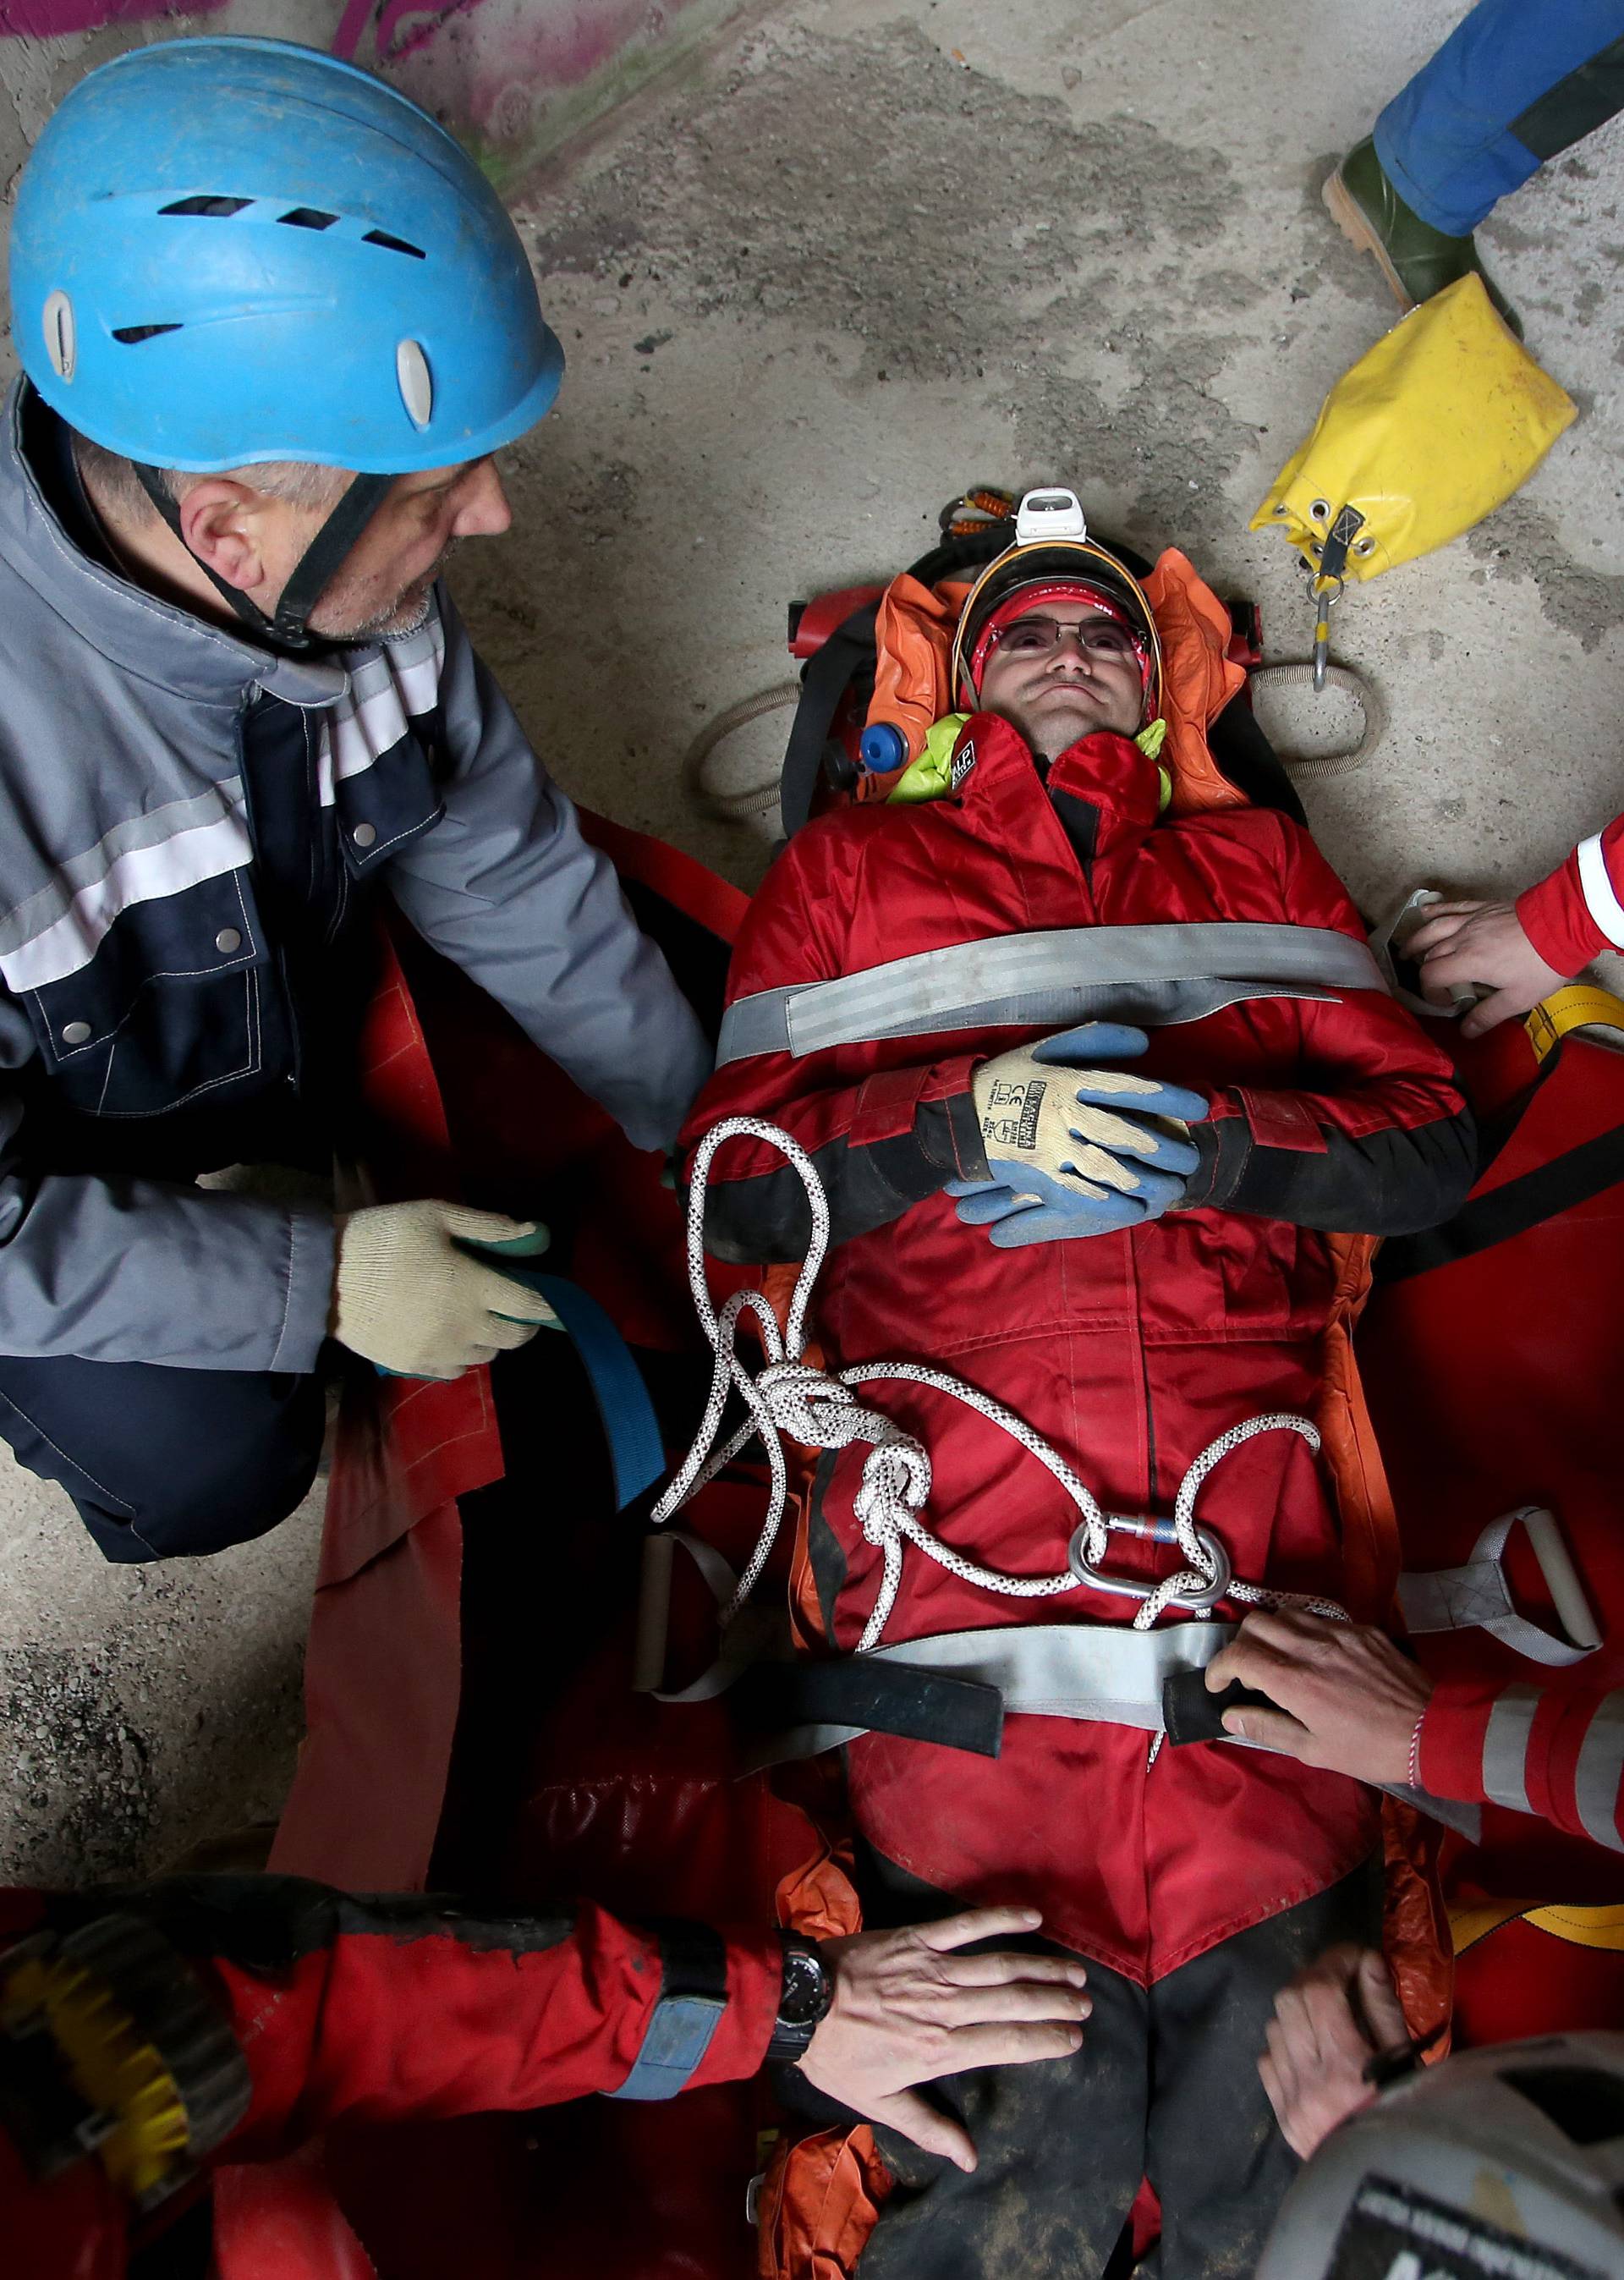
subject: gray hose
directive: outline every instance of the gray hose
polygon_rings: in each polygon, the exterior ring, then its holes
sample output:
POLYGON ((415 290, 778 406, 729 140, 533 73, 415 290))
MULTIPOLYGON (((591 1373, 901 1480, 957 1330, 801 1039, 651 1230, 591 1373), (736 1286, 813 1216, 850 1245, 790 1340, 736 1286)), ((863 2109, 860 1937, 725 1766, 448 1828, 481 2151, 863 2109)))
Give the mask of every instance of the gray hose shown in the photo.
POLYGON ((717 746, 735 731, 771 712, 798 702, 801 691, 799 680, 792 680, 757 692, 712 718, 692 740, 681 760, 681 775, 685 791, 700 812, 721 820, 741 822, 774 811, 779 800, 781 763, 775 759, 769 777, 732 790, 720 790, 710 779, 706 765, 717 746))
MULTIPOLYGON (((1373 686, 1351 668, 1332 665, 1327 669, 1326 682, 1351 695, 1359 708, 1365 727, 1358 744, 1345 751, 1298 758, 1281 751, 1279 756, 1297 784, 1319 784, 1351 774, 1362 766, 1377 749, 1386 728, 1386 710, 1373 686)), ((1312 690, 1314 669, 1309 661, 1270 665, 1253 669, 1249 682, 1253 691, 1300 686, 1312 690)))

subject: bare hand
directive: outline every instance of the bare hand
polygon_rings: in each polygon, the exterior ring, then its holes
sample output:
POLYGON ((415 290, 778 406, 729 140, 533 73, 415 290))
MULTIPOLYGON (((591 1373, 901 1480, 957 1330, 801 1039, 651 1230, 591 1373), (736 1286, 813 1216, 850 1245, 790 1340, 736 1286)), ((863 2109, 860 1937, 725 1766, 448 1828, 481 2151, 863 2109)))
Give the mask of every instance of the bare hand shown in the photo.
POLYGON ((1256 1613, 1245 1618, 1236 1637, 1206 1667, 1205 1683, 1215 1693, 1235 1681, 1268 1696, 1278 1709, 1241 1708, 1225 1711, 1222 1722, 1227 1732, 1284 1752, 1310 1765, 1373 1783, 1404 1783, 1409 1779, 1411 1744, 1431 1693, 1431 1683, 1382 1630, 1297 1613, 1256 1613))
POLYGON ((1379 2053, 1402 2048, 1408 2041, 1408 2029, 1381 1953, 1350 1941, 1330 1950, 1312 1963, 1277 1997, 1266 2053, 1258 2060, 1258 2074, 1286 2140, 1299 2156, 1307 2160, 1340 2122, 1374 2101, 1378 2092, 1364 2077, 1368 2062, 1379 2053))
POLYGON ((1091 2003, 1083 1992, 1087 1969, 1077 1957, 999 1952, 967 1956, 951 1953, 973 1942, 1036 1930, 1042 1919, 1035 1910, 1007 1906, 971 1910, 931 1924, 825 1942, 820 1952, 835 1970, 835 2000, 798 2064, 809 2081, 835 2099, 969 2171, 976 2166, 975 2150, 963 2125, 916 2094, 911 2086, 971 2068, 1067 2057, 1080 2048, 1091 2003))
POLYGON ((1511 902, 1456 901, 1433 905, 1425 921, 1406 936, 1405 952, 1422 959, 1420 979, 1423 995, 1433 1004, 1449 1005, 1451 989, 1485 985, 1492 993, 1467 1013, 1460 1024, 1463 1036, 1479 1036, 1505 1020, 1528 1012, 1569 979, 1548 965, 1531 944, 1511 902))

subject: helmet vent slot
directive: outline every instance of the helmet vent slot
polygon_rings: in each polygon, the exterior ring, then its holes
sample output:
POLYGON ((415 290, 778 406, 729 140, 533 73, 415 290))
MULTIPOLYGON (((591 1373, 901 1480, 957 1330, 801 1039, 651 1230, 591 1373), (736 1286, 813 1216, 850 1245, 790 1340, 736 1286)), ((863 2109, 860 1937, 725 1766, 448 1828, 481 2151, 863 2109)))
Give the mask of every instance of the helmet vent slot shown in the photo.
POLYGON ((72 382, 76 361, 76 330, 73 307, 68 296, 58 288, 48 296, 42 312, 42 324, 48 357, 56 375, 65 382, 72 382))
POLYGON ((191 196, 159 209, 160 214, 165 216, 206 218, 231 218, 255 202, 251 199, 221 195, 191 196))
POLYGON ((427 258, 423 249, 381 230, 372 230, 364 234, 363 242, 419 259, 427 258))
POLYGON ((281 225, 318 231, 323 231, 335 225, 340 218, 336 214, 306 207, 299 207, 279 215, 276 219, 281 225))
POLYGON ((1499 2080, 1525 2098, 1576 2145, 1599 2145, 1624 2136, 1624 2085, 1612 2074, 1590 2066, 1524 2066, 1499 2069, 1499 2080))
POLYGON ((396 353, 396 377, 402 401, 412 421, 419 430, 427 428, 432 417, 434 396, 432 378, 425 354, 419 343, 409 338, 399 342, 396 353))
POLYGON ((181 322, 166 322, 112 328, 112 338, 121 344, 135 345, 151 338, 168 334, 182 328, 181 322))

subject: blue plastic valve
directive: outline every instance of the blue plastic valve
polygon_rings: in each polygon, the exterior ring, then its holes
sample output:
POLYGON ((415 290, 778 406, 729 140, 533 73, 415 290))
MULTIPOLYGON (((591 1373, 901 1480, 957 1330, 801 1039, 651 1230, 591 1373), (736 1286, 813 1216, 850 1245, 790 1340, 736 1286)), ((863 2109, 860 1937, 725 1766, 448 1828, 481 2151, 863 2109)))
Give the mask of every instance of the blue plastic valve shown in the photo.
POLYGON ((876 773, 889 772, 903 765, 907 756, 906 742, 900 729, 890 722, 877 722, 866 727, 859 738, 858 755, 863 767, 876 773))

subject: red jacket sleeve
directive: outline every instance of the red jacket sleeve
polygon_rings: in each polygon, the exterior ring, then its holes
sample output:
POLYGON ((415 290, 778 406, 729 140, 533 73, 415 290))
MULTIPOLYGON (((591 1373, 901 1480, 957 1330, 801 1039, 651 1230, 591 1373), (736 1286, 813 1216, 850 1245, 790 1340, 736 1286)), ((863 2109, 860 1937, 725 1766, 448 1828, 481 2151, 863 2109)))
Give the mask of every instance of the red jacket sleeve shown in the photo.
POLYGON ((625 2088, 636 2068, 646 2077, 635 2094, 658 2095, 754 2073, 764 2059, 781 1988, 781 1948, 774 1932, 723 1939, 700 1927, 666 1925, 658 1933, 627 1925, 590 1902, 543 1913, 493 1914, 430 1895, 352 1897, 301 1879, 270 1876, 186 1878, 53 1899, 43 1921, 64 1929, 115 1909, 143 1914, 196 1969, 223 2007, 250 2071, 249 2111, 222 2149, 223 2159, 273 2159, 343 2118, 381 2121, 527 2108, 625 2088), (674 1957, 714 1965, 697 2062, 693 2035, 670 2037, 674 1957))
POLYGON ((1605 949, 1624 950, 1624 819, 1623 815, 1581 845, 1551 874, 1528 890, 1516 900, 1516 913, 1535 952, 1560 974, 1573 976, 1605 949))
MULTIPOLYGON (((951 1053, 847 1082, 838 1072, 835 1051, 794 1056, 786 1051, 753 1054, 718 1068, 692 1109, 681 1142, 689 1152, 715 1123, 734 1115, 753 1115, 778 1124, 811 1153, 824 1185, 837 1243, 884 1224, 955 1177, 986 1177, 986 1166, 971 1098, 971 1074, 982 1054, 951 1053)), ((852 970, 840 916, 850 905, 850 837, 812 823, 781 851, 747 913, 734 950, 727 982, 728 1003, 769 990, 836 978, 852 970)), ((740 1137, 727 1144, 708 1198, 706 1245, 718 1259, 752 1263, 802 1258, 810 1238, 810 1213, 797 1173, 768 1145, 740 1137)))
MULTIPOLYGON (((1386 1236, 1418 1230, 1442 1222, 1464 1201, 1475 1172, 1475 1132, 1448 1057, 1406 1010, 1383 991, 1354 990, 1323 1001, 1281 1001, 1281 1013, 1297 1024, 1296 1062, 1309 1082, 1292 1088, 1221 1087, 1212 1094, 1210 1120, 1190 1132, 1203 1157, 1186 1199, 1329 1231, 1386 1236)), ((1281 816, 1269 823, 1281 835, 1280 916, 1287 923, 1333 929, 1362 941, 1365 929, 1345 889, 1305 829, 1281 816)))
POLYGON ((1589 1837, 1607 1848, 1624 1852, 1624 1691, 1445 1681, 1435 1688, 1420 1725, 1416 1763, 1421 1785, 1435 1795, 1471 1802, 1489 1802, 1539 1815, 1568 1833, 1589 1837))

